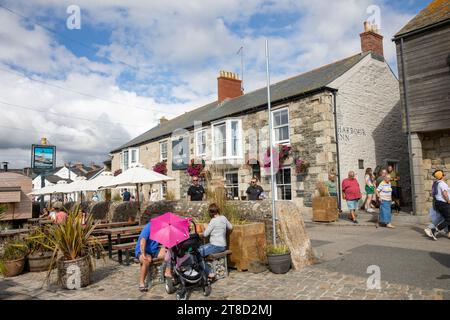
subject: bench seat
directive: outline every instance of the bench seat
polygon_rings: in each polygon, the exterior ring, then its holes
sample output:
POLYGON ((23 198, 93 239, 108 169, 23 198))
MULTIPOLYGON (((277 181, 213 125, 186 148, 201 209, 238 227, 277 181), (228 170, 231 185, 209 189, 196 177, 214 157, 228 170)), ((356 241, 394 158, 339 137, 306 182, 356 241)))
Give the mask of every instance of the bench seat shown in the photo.
POLYGON ((227 256, 231 254, 233 252, 230 250, 226 250, 223 252, 217 253, 209 255, 205 258, 206 262, 210 267, 216 275, 216 278, 219 279, 228 277, 228 269, 227 256))

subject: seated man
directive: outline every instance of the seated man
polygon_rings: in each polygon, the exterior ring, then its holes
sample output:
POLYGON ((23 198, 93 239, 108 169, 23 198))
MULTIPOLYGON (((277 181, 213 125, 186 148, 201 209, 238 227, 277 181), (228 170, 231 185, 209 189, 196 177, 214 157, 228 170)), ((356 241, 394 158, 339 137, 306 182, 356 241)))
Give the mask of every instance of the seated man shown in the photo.
POLYGON ((54 208, 56 212, 54 220, 57 224, 62 224, 66 221, 68 216, 66 212, 63 209, 59 208, 54 208))
POLYGON ((160 247, 159 243, 155 241, 150 239, 150 221, 144 227, 141 232, 136 245, 135 252, 135 257, 138 258, 141 265, 140 270, 140 280, 139 289, 142 293, 148 291, 148 286, 145 282, 145 279, 149 271, 149 267, 151 263, 153 258, 160 257, 165 255, 165 249, 160 247))

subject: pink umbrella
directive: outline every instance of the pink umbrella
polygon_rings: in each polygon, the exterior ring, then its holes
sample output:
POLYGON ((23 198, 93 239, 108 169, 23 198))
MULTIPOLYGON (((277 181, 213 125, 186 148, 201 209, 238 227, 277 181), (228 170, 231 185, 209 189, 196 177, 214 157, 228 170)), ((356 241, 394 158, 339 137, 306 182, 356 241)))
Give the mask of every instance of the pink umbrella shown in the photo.
POLYGON ((152 219, 151 218, 150 233, 150 239, 155 241, 163 245, 168 248, 173 247, 179 243, 189 238, 189 226, 191 218, 186 218, 178 216, 170 212, 168 212, 160 216, 152 219))

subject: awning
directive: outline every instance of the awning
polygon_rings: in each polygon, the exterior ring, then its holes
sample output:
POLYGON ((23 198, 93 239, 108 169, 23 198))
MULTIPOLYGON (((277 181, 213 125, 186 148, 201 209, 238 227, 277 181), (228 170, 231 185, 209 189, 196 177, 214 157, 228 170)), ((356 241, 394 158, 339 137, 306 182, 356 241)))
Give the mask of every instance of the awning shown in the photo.
POLYGON ((20 202, 21 200, 21 188, 19 187, 0 187, 0 203, 9 203, 20 202))

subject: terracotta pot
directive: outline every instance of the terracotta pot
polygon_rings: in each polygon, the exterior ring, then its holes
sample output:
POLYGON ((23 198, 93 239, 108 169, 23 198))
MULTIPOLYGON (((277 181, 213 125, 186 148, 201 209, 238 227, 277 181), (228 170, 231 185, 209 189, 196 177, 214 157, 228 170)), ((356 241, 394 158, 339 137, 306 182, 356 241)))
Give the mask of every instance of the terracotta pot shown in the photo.
POLYGON ((131 216, 128 218, 128 222, 130 223, 135 222, 135 220, 136 218, 131 216))
POLYGON ((46 252, 31 254, 28 256, 29 270, 31 272, 37 272, 48 271, 50 267, 53 253, 49 251, 46 252))
POLYGON ((26 260, 24 259, 27 257, 22 257, 22 258, 14 260, 4 262, 5 267, 5 271, 4 276, 7 277, 13 277, 18 275, 22 273, 23 272, 26 260))
POLYGON ((90 284, 91 278, 91 269, 88 256, 87 256, 73 260, 64 260, 60 259, 57 263, 58 275, 58 280, 63 288, 70 289, 78 289, 81 287, 85 287, 90 284))

